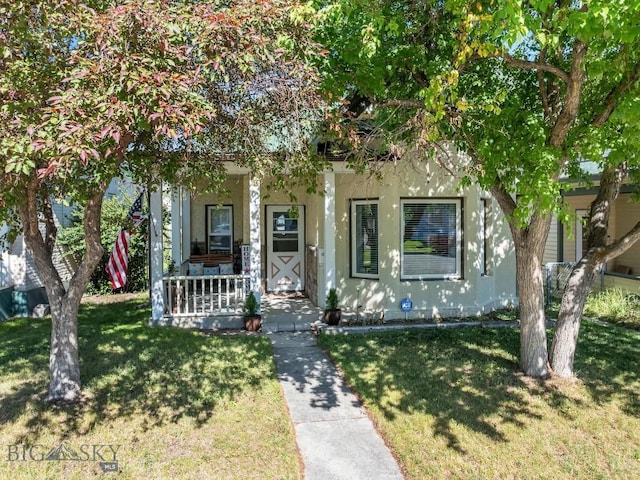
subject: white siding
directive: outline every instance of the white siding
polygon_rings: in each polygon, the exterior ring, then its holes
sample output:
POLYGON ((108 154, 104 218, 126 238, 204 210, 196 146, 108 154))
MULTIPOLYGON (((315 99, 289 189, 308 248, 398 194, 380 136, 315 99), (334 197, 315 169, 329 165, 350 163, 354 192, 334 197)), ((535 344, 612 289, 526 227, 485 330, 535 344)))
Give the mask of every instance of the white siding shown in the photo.
POLYGON ((543 263, 550 263, 558 261, 558 220, 556 215, 554 215, 551 220, 551 224, 545 248, 543 259, 543 263))

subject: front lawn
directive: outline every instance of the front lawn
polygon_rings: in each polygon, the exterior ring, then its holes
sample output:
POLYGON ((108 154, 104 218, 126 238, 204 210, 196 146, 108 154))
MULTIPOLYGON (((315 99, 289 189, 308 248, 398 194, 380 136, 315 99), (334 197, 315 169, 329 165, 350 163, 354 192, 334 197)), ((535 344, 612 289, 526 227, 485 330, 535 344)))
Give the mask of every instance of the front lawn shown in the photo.
POLYGON ((362 335, 321 335, 320 342, 336 360, 351 385, 359 394, 410 478, 517 479, 548 479, 640 478, 640 333, 586 322, 583 326, 577 354, 577 381, 528 379, 518 372, 519 331, 515 329, 426 330, 362 335))
POLYGON ((111 304, 83 303, 79 321, 80 352, 84 400, 75 407, 51 407, 44 402, 48 381, 49 320, 17 319, 0 324, 0 444, 3 451, 0 466, 0 478, 22 479, 63 478, 67 479, 108 478, 129 479, 300 478, 300 466, 291 425, 275 372, 270 341, 263 336, 242 334, 219 336, 178 329, 148 327, 149 308, 139 308, 143 299, 111 304), (70 461, 38 461, 59 446, 70 461), (114 451, 120 473, 103 473, 100 463, 113 461, 114 451))

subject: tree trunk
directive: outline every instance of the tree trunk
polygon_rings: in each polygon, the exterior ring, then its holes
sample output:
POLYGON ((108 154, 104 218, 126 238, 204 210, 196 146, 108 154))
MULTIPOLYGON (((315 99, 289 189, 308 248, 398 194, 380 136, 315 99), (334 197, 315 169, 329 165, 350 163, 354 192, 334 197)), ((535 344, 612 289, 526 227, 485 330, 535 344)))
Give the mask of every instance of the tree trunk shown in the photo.
POLYGON ((597 272, 597 265, 584 257, 573 269, 563 294, 551 350, 550 362, 554 373, 564 378, 571 378, 574 374, 573 364, 584 306, 597 272))
POLYGON ((108 186, 104 185, 87 201, 85 212, 84 225, 86 252, 70 282, 66 290, 52 260, 53 248, 55 244, 55 232, 52 208, 48 207, 49 199, 46 190, 42 189, 38 179, 34 179, 27 188, 25 203, 18 206, 18 212, 23 227, 25 244, 31 253, 45 288, 51 309, 52 324, 50 358, 50 383, 47 401, 73 401, 78 398, 81 391, 77 327, 77 318, 81 299, 93 271, 100 261, 103 251, 100 235, 100 223, 103 195, 108 186), (40 228, 41 223, 38 209, 38 205, 44 205, 43 211, 45 230, 44 236, 40 228))
POLYGON ((543 255, 551 220, 551 214, 538 211, 532 212, 527 225, 522 225, 517 219, 514 214, 517 205, 515 200, 497 180, 492 191, 508 221, 514 243, 516 258, 516 284, 518 292, 520 311, 520 361, 522 371, 528 376, 539 378, 549 376, 546 324, 544 305, 544 289, 542 263, 543 255))
POLYGON ((520 359, 522 371, 528 376, 535 377, 544 377, 549 376, 546 325, 544 302, 543 273, 539 256, 535 254, 535 249, 516 248, 517 285, 519 290, 521 341, 520 350, 520 359))
POLYGON ((49 391, 47 401, 73 401, 77 399, 81 390, 77 328, 77 318, 79 307, 66 298, 51 307, 52 325, 50 356, 50 380, 49 391))

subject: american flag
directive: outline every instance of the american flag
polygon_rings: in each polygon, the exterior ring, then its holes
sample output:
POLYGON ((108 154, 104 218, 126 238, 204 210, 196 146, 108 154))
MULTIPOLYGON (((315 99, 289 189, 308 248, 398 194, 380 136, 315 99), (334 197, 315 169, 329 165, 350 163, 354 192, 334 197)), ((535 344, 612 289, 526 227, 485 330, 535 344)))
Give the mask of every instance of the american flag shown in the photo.
POLYGON ((142 204, 144 191, 142 191, 133 204, 129 211, 127 219, 132 221, 135 228, 139 227, 142 222, 146 219, 146 215, 142 215, 142 204))
MULTIPOLYGON (((109 276, 114 290, 125 286, 127 281, 128 255, 128 251, 130 235, 126 228, 122 228, 118 235, 111 255, 107 263, 106 270, 109 276)), ((135 229, 147 218, 142 213, 142 202, 144 191, 142 191, 130 209, 127 218, 127 222, 132 221, 135 229)))

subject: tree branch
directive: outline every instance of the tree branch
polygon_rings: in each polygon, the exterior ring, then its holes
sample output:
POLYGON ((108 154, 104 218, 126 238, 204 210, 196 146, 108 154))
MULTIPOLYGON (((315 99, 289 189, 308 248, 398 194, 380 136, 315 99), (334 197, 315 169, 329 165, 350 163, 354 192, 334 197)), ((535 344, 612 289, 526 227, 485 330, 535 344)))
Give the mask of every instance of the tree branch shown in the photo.
POLYGON ((497 56, 501 58, 509 65, 516 68, 548 72, 558 77, 566 83, 570 83, 570 75, 559 67, 545 62, 535 62, 518 59, 508 54, 505 54, 497 56))
POLYGON ((70 302, 77 306, 79 304, 83 294, 90 279, 92 273, 102 257, 104 250, 101 243, 101 220, 100 222, 103 200, 108 184, 102 184, 93 195, 87 199, 84 215, 83 223, 85 236, 84 240, 86 248, 85 253, 76 271, 69 282, 68 292, 67 296, 70 302))
MULTIPOLYGON (((547 90, 545 83, 544 76, 544 72, 541 70, 537 70, 536 72, 541 99, 545 116, 548 120, 552 118, 552 112, 549 104, 547 90)), ((546 51, 543 49, 540 53, 538 60, 538 63, 544 63, 546 55, 546 51)))
POLYGON ((374 102, 373 104, 377 107, 399 107, 412 109, 419 108, 424 108, 425 106, 424 101, 414 100, 410 100, 392 99, 382 102, 378 103, 374 102))
POLYGON ((635 226, 622 237, 603 249, 601 253, 602 262, 606 262, 624 253, 640 239, 640 221, 635 226))
POLYGON ((52 206, 50 196, 46 196, 43 201, 43 212, 45 227, 45 246, 48 254, 52 256, 57 236, 57 228, 55 224, 54 214, 52 206))
MULTIPOLYGON (((506 190, 503 185, 497 177, 494 184, 491 188, 491 192, 498 202, 503 212, 508 219, 511 219, 517 206, 516 203, 510 194, 506 190)), ((508 222, 511 223, 511 220, 508 222)))
POLYGON ((25 194, 26 198, 17 208, 18 214, 23 227, 24 242, 31 253, 39 273, 43 278, 45 287, 50 301, 55 298, 62 298, 65 293, 65 289, 58 272, 53 264, 52 258, 48 250, 48 246, 43 237, 39 227, 38 204, 38 191, 41 187, 40 181, 34 177, 27 186, 25 194))
POLYGON ((573 46, 571 68, 570 73, 567 78, 567 88, 562 109, 549 135, 548 144, 554 147, 560 148, 565 141, 570 128, 578 115, 581 101, 581 96, 585 73, 583 68, 583 64, 587 51, 587 45, 577 39, 573 46))
POLYGON ((411 75, 418 84, 423 88, 428 88, 430 85, 430 81, 427 75, 424 74, 424 72, 417 70, 418 71, 413 71, 411 75))
POLYGON ((619 96, 631 87, 634 83, 640 79, 640 63, 635 63, 634 70, 630 77, 629 76, 625 82, 619 84, 611 90, 605 99, 602 110, 592 121, 592 125, 596 127, 602 126, 608 119, 615 108, 619 96))

